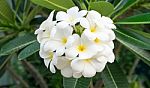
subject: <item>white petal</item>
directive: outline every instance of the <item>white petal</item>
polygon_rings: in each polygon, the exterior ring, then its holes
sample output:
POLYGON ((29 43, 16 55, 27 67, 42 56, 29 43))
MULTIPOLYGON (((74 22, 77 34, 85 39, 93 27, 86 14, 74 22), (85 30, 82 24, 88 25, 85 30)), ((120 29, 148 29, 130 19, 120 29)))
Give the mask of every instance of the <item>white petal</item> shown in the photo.
POLYGON ((92 77, 96 74, 96 70, 95 69, 90 63, 86 63, 85 68, 84 66, 84 71, 82 73, 84 77, 92 77))
POLYGON ((54 67, 53 63, 50 63, 50 70, 52 73, 56 73, 55 67, 54 67))
POLYGON ((83 10, 79 11, 78 15, 79 13, 79 17, 80 15, 82 17, 86 15, 87 14, 87 10, 83 10))
POLYGON ((73 73, 71 67, 69 66, 61 70, 61 74, 65 77, 72 77, 73 73))
POLYGON ((48 68, 49 65, 51 60, 49 59, 44 59, 44 63, 47 68, 48 68))
POLYGON ((48 58, 49 56, 49 52, 45 52, 41 49, 40 48, 39 54, 41 58, 48 58))
POLYGON ((80 21, 80 25, 83 27, 88 29, 90 25, 87 19, 85 18, 81 18, 80 21))
POLYGON ((77 6, 75 6, 67 10, 67 13, 71 15, 73 15, 77 13, 78 13, 79 9, 77 6))
POLYGON ((72 69, 76 72, 82 72, 84 68, 85 64, 83 60, 79 60, 75 59, 71 62, 71 65, 72 69))
POLYGON ((73 77, 76 78, 80 78, 82 75, 82 73, 74 72, 73 73, 73 77))
POLYGON ((114 45, 113 41, 111 41, 107 43, 110 48, 113 49, 114 49, 114 45))
POLYGON ((57 22, 57 27, 60 28, 64 28, 68 26, 70 24, 66 23, 68 22, 62 21, 58 23, 57 22))
POLYGON ((66 67, 70 64, 70 60, 66 59, 63 57, 58 57, 56 66, 58 69, 62 69, 66 67))
POLYGON ((63 44, 59 44, 61 43, 57 41, 49 41, 45 43, 43 50, 46 52, 54 51, 62 45, 63 44))
POLYGON ((103 56, 102 56, 98 58, 98 62, 97 60, 93 60, 91 63, 98 73, 99 72, 100 72, 104 69, 107 62, 107 58, 103 56))
POLYGON ((53 19, 53 16, 55 11, 53 10, 50 14, 47 20, 50 21, 54 20, 53 19))
POLYGON ((58 56, 62 56, 63 55, 65 51, 65 47, 63 45, 61 48, 60 46, 57 50, 56 48, 56 55, 58 56))
POLYGON ((66 20, 68 17, 67 13, 62 11, 59 11, 56 15, 56 20, 59 21, 66 20))
POLYGON ((77 56, 78 54, 78 52, 75 46, 72 47, 67 49, 66 48, 65 54, 68 58, 69 57, 73 58, 77 56))

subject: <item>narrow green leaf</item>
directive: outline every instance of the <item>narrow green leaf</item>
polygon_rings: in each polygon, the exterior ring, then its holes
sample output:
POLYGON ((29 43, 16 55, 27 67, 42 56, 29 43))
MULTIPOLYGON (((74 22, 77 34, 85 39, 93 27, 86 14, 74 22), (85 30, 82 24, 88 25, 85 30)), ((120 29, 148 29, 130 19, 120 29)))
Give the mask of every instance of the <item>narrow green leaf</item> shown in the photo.
POLYGON ((83 78, 83 77, 79 79, 71 78, 65 78, 64 76, 63 80, 63 84, 64 88, 88 88, 91 80, 91 78, 83 78))
POLYGON ((121 9, 114 13, 114 15, 113 20, 117 18, 117 17, 121 15, 127 10, 137 3, 137 2, 141 0, 128 0, 126 3, 121 9))
POLYGON ((134 33, 140 34, 145 37, 150 39, 150 33, 142 32, 144 31, 135 30, 131 29, 131 31, 136 32, 134 33))
POLYGON ((114 10, 114 7, 111 3, 103 1, 98 1, 100 2, 91 2, 90 5, 91 9, 94 10, 98 11, 99 13, 105 16, 108 16, 112 14, 114 10))
POLYGON ((150 13, 144 13, 140 14, 133 16, 125 18, 116 22, 116 24, 150 24, 150 13))
POLYGON ((119 37, 118 35, 116 39, 130 50, 137 55, 141 57, 140 59, 150 66, 150 53, 133 45, 121 39, 120 36, 119 37))
POLYGON ((114 63, 108 64, 106 66, 104 70, 101 75, 102 77, 103 82, 104 80, 104 84, 105 88, 129 88, 129 85, 126 77, 120 67, 116 61, 114 63))
POLYGON ((0 57, 0 78, 2 76, 5 71, 6 66, 9 61, 11 57, 11 54, 10 56, 6 56, 0 57))
POLYGON ((30 56, 38 51, 39 51, 40 47, 39 43, 37 42, 35 42, 31 44, 21 51, 18 56, 19 60, 22 60, 30 56))
POLYGON ((36 7, 32 9, 28 15, 29 16, 26 16, 24 24, 25 25, 29 24, 31 20, 35 17, 36 14, 42 10, 42 8, 38 6, 36 6, 36 7))
POLYGON ((118 1, 118 0, 114 0, 117 1, 114 4, 117 3, 117 4, 114 9, 115 9, 115 11, 117 11, 120 10, 127 3, 128 0, 120 0, 118 1), (118 2, 118 3, 117 3, 118 2))
POLYGON ((5 55, 12 52, 16 50, 18 50, 36 41, 36 40, 35 36, 30 34, 26 34, 26 35, 19 37, 16 38, 10 41, 1 47, 0 53, 0 57, 2 55, 5 55))
POLYGON ((72 0, 31 0, 32 2, 41 6, 45 7, 49 9, 60 10, 67 10, 69 8, 74 6, 74 2, 73 4, 72 0))
POLYGON ((149 43, 150 39, 148 39, 144 37, 139 34, 130 32, 130 30, 125 30, 121 29, 123 30, 118 29, 116 30, 114 30, 117 37, 118 37, 122 40, 127 42, 133 45, 143 49, 150 50, 150 41, 149 43))
POLYGON ((12 21, 13 17, 13 13, 9 6, 9 5, 6 0, 0 0, 0 19, 5 20, 3 21, 7 20, 9 22, 13 22, 13 19, 12 21))

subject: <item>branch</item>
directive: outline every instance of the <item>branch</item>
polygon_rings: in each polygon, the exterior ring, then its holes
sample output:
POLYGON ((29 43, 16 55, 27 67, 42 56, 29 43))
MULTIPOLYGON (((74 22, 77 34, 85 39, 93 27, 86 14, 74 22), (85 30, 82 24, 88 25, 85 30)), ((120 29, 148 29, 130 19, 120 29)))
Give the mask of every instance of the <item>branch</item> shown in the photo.
POLYGON ((26 69, 34 78, 40 86, 40 88, 48 88, 47 84, 46 83, 40 73, 36 70, 34 66, 25 60, 22 60, 22 63, 26 69))
POLYGON ((13 78, 18 81, 22 84, 24 88, 29 88, 29 86, 19 75, 18 77, 18 73, 17 75, 15 71, 13 71, 13 69, 8 66, 6 66, 7 70, 10 72, 10 76, 11 74, 13 78))

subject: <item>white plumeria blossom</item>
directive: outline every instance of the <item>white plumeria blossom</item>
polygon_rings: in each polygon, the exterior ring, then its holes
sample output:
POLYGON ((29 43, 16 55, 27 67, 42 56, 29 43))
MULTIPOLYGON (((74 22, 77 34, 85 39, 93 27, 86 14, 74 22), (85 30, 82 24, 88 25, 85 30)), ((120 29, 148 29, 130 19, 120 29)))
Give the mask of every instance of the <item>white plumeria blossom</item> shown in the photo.
POLYGON ((54 27, 56 23, 56 21, 53 21, 53 19, 54 11, 52 11, 49 16, 48 19, 43 22, 42 23, 39 28, 39 30, 38 28, 35 32, 36 35, 37 33, 37 39, 40 44, 43 40, 44 41, 51 39, 50 38, 53 34, 52 33, 54 32, 50 32, 56 29, 54 28, 56 27, 54 27))
POLYGON ((54 35, 51 40, 47 41, 44 46, 45 47, 43 47, 45 51, 56 51, 56 54, 59 56, 63 55, 65 51, 66 46, 70 44, 72 42, 71 38, 72 40, 72 34, 73 30, 71 26, 67 26, 64 28, 59 27, 59 25, 56 26, 57 29, 54 35))
POLYGON ((79 72, 81 76, 82 75, 85 77, 93 77, 96 73, 97 72, 101 72, 104 68, 107 62, 107 60, 105 56, 103 56, 99 55, 101 56, 97 55, 95 56, 94 56, 90 58, 81 58, 79 57, 75 59, 71 62, 71 66, 74 71, 77 72, 78 72, 79 75, 79 72))
POLYGON ((55 64, 56 64, 57 57, 55 53, 53 52, 45 52, 42 47, 43 47, 43 44, 41 44, 39 53, 40 57, 44 59, 45 66, 48 68, 49 67, 50 67, 50 71, 53 73, 57 72, 56 71, 54 65, 55 64))
MULTIPOLYGON (((107 25, 106 23, 110 23, 108 25, 110 25, 109 29, 110 28, 112 23, 108 20, 108 22, 107 21, 107 19, 110 19, 103 16, 103 17, 100 16, 102 15, 97 12, 92 10, 93 11, 89 11, 86 17, 87 18, 82 18, 80 21, 81 27, 82 25, 85 29, 86 28, 84 32, 85 34, 86 35, 87 35, 89 39, 93 40, 97 38, 100 38, 102 42, 103 41, 106 41, 113 40, 115 36, 114 32, 112 30, 108 30, 107 26, 106 28, 105 26, 107 25)), ((110 20, 112 21, 111 18, 110 20)))
POLYGON ((68 8, 67 12, 59 11, 56 16, 57 21, 62 21, 64 25, 66 24, 67 26, 67 24, 71 25, 75 25, 76 23, 80 21, 81 17, 82 19, 84 15, 85 16, 87 12, 86 10, 81 10, 80 12, 78 7, 73 7, 69 9, 68 8))
POLYGON ((84 77, 91 77, 95 76, 96 72, 102 72, 107 62, 112 63, 114 62, 115 58, 115 56, 113 52, 114 46, 113 40, 115 39, 115 34, 112 29, 116 29, 116 26, 114 25, 112 20, 108 17, 103 16, 99 13, 98 12, 93 10, 89 11, 85 10, 80 10, 79 12, 79 8, 75 6, 67 10, 66 12, 62 11, 57 12, 56 16, 54 16, 54 11, 51 12, 47 20, 45 20, 35 32, 36 35, 37 33, 37 39, 40 44, 40 49, 39 54, 41 58, 43 58, 45 66, 50 69, 51 72, 54 73, 56 72, 56 68, 59 70, 64 77, 70 77, 79 78, 83 76, 84 77), (53 18, 57 18, 54 21, 53 18))
POLYGON ((66 55, 67 56, 72 58, 77 57, 78 54, 79 56, 79 57, 83 58, 87 58, 92 56, 96 54, 98 52, 96 46, 93 44, 92 43, 84 34, 82 36, 81 34, 81 38, 79 35, 75 34, 72 36, 74 37, 74 41, 72 45, 68 47, 67 48, 65 53, 66 55))

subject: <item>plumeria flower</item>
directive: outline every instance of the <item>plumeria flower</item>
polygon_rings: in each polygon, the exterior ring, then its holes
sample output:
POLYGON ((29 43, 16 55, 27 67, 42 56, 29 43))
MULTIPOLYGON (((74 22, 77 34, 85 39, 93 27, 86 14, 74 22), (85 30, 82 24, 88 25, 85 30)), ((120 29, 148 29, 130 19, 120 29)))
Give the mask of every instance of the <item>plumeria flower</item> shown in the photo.
POLYGON ((48 19, 43 22, 42 23, 39 28, 39 30, 38 28, 35 32, 36 35, 37 33, 37 39, 40 44, 44 39, 45 41, 50 39, 50 38, 53 34, 52 33, 54 32, 50 32, 56 29, 55 28, 56 21, 53 21, 53 19, 54 11, 52 11, 49 16, 48 19))
POLYGON ((83 16, 85 16, 87 12, 88 11, 84 10, 79 11, 79 8, 75 6, 76 7, 73 7, 67 10, 67 12, 59 11, 56 16, 56 20, 58 21, 62 21, 63 23, 62 27, 63 26, 69 24, 69 25, 73 25, 73 26, 78 22, 79 22, 82 17, 83 19, 83 16))
POLYGON ((55 64, 56 64, 57 57, 55 53, 53 52, 45 52, 43 49, 43 44, 41 44, 39 53, 40 57, 44 59, 44 63, 47 68, 50 66, 50 71, 53 73, 57 72, 56 71, 54 65, 55 64))
POLYGON ((104 47, 103 51, 99 52, 98 51, 99 55, 105 56, 107 60, 109 63, 113 63, 115 59, 115 56, 112 49, 109 45, 104 45, 105 49, 104 47))
POLYGON ((65 77, 72 77, 73 75, 73 71, 70 64, 71 64, 71 58, 69 58, 62 56, 63 57, 58 57, 57 60, 57 64, 55 65, 57 68, 57 69, 61 70, 61 74, 65 77))
POLYGON ((97 55, 94 56, 89 58, 83 58, 77 57, 79 58, 73 59, 72 63, 71 61, 71 66, 74 71, 78 72, 78 76, 79 74, 81 75, 77 77, 79 77, 83 75, 85 77, 93 77, 96 73, 97 72, 101 72, 104 68, 107 62, 107 60, 105 56, 97 55))
POLYGON ((65 54, 67 57, 72 57, 73 58, 77 56, 78 55, 80 56, 78 57, 86 58, 90 57, 96 54, 98 50, 97 49, 95 45, 83 34, 82 36, 81 34, 81 38, 79 35, 75 34, 73 35, 74 39, 74 40, 73 44, 68 47, 67 48, 65 54))
POLYGON ((59 56, 63 55, 65 51, 66 46, 71 44, 72 42, 72 38, 71 40, 72 36, 71 38, 73 30, 74 29, 70 26, 66 26, 68 27, 63 28, 58 25, 56 25, 56 29, 57 29, 54 36, 53 37, 53 38, 45 43, 44 48, 45 51, 56 51, 56 54, 59 56))
POLYGON ((116 29, 116 26, 114 25, 112 20, 108 17, 102 16, 102 19, 101 19, 104 26, 109 29, 116 29))
POLYGON ((91 40, 95 40, 96 38, 100 38, 102 42, 103 41, 107 41, 112 40, 115 38, 115 35, 113 31, 112 30, 108 30, 103 23, 102 20, 101 14, 100 14, 97 12, 93 10, 91 11, 89 11, 86 17, 87 18, 82 18, 80 21, 81 27, 82 25, 85 29, 85 31, 84 32, 87 37, 91 40))

